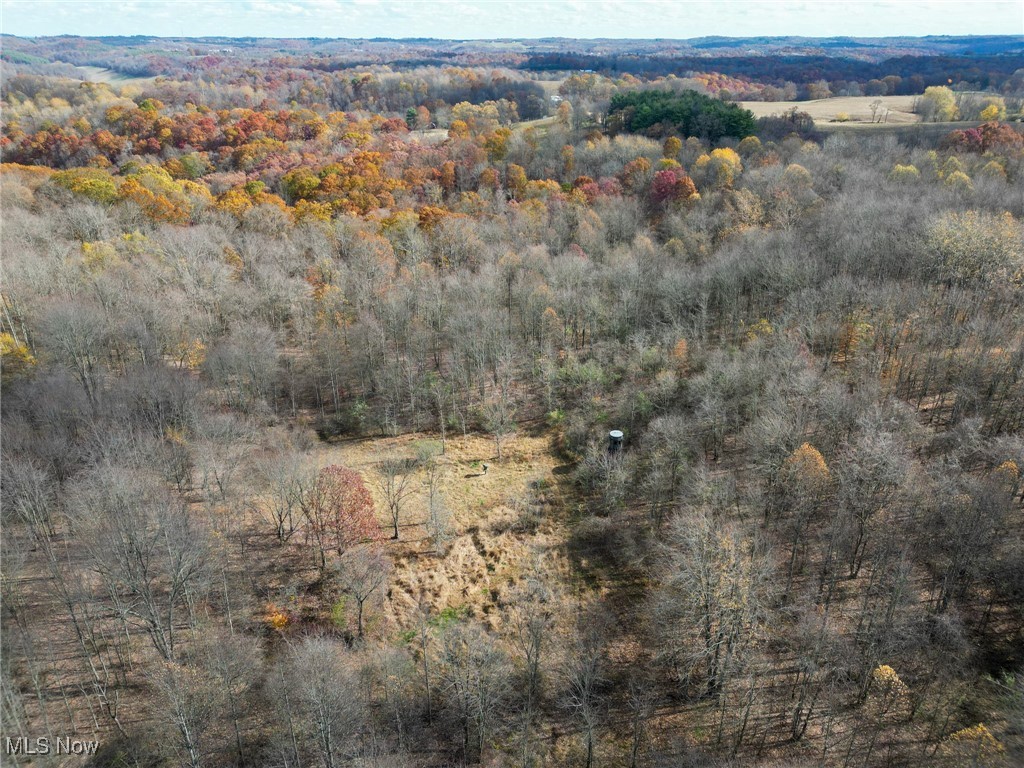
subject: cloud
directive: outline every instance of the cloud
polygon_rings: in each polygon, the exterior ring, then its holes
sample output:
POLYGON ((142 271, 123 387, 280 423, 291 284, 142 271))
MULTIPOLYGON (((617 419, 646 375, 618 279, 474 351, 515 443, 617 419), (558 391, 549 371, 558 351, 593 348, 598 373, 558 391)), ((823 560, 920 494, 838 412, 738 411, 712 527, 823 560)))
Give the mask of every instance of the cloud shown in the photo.
POLYGON ((824 36, 835 35, 871 36, 943 34, 1020 34, 1024 31, 1019 0, 979 0, 970 4, 928 0, 901 2, 895 0, 792 2, 770 0, 523 0, 513 3, 500 0, 215 0, 140 1, 0 0, 4 32, 22 35, 79 34, 83 35, 248 36, 444 37, 449 38, 548 37, 668 37, 782 35, 824 36))

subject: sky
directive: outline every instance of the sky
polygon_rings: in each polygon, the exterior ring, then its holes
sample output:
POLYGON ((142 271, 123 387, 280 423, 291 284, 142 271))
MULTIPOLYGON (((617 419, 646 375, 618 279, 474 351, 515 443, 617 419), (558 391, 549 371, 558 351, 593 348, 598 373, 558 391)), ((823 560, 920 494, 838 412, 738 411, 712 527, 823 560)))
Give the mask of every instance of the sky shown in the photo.
POLYGON ((428 37, 458 39, 564 37, 587 38, 690 38, 710 35, 735 36, 901 36, 985 34, 1024 34, 1024 0, 689 0, 306 0, 0 0, 0 32, 22 36, 65 35, 106 35, 309 37, 428 37))

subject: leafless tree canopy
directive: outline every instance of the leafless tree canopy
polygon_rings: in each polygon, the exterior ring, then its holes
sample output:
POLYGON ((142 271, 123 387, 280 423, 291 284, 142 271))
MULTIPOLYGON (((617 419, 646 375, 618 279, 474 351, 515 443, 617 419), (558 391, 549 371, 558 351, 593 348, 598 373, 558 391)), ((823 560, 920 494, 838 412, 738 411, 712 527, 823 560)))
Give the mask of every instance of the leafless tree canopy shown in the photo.
MULTIPOLYGON (((1018 35, 887 40, 505 41, 3 37, 0 140, 0 439, 0 749, 22 736, 99 741, 91 766, 326 768, 793 766, 878 768, 1024 765, 1024 72, 1018 35), (757 121, 730 101, 823 100, 807 109, 853 104, 848 119, 826 122, 787 104, 757 121)), ((23 749, 2 764, 64 765, 23 749)))

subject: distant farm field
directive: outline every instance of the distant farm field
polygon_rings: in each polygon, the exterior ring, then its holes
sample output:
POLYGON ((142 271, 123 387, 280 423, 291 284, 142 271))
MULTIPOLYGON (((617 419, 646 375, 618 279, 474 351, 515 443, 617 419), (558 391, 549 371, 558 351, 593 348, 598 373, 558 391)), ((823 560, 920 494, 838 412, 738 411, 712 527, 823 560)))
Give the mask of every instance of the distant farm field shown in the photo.
POLYGON ((878 121, 872 124, 871 104, 880 101, 881 106, 876 115, 876 120, 883 119, 885 124, 900 123, 904 124, 920 122, 919 117, 912 112, 916 96, 885 96, 841 97, 809 101, 769 102, 741 102, 742 106, 752 111, 756 117, 781 114, 795 107, 799 111, 808 113, 817 122, 827 122, 835 120, 840 113, 848 116, 847 124, 854 124, 866 126, 879 125, 878 121))
POLYGON ((83 79, 89 82, 97 82, 111 84, 128 84, 133 83, 140 84, 152 82, 155 78, 153 77, 144 77, 128 75, 106 68, 94 66, 76 66, 83 79))

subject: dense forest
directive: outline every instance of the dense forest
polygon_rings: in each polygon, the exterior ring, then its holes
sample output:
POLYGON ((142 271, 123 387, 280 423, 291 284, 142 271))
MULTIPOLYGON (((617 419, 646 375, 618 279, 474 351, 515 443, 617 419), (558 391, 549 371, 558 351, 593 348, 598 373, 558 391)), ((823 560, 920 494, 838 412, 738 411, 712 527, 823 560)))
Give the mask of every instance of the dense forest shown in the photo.
POLYGON ((1024 55, 1017 53, 1000 56, 903 56, 876 62, 822 55, 763 56, 668 57, 619 55, 539 54, 532 57, 523 67, 528 70, 587 70, 610 74, 630 74, 652 77, 706 70, 777 86, 789 82, 805 86, 816 81, 868 84, 878 93, 866 95, 919 93, 925 86, 945 84, 949 82, 966 82, 978 89, 998 89, 1019 70, 1024 68, 1024 55), (892 78, 883 88, 873 84, 892 78))
MULTIPOLYGON (((73 80, 74 67, 116 64, 67 54, 78 39, 55 39, 4 52, 2 136, 2 526, 0 736, 96 741, 92 766, 423 766, 1015 766, 1024 762, 1024 144, 1020 123, 1024 78, 993 56, 985 70, 1004 73, 970 108, 948 87, 920 94, 941 125, 820 131, 800 113, 759 119, 708 92, 736 87, 727 76, 650 79, 576 72, 537 82, 510 61, 428 66, 430 46, 409 46, 409 63, 300 66, 305 42, 246 45, 238 57, 209 51, 228 42, 195 41, 170 70, 106 83, 73 80)), ((3 756, 14 764, 69 765, 25 752, 3 756)), ((875 71, 907 79, 926 63, 875 71)), ((141 41, 105 39, 106 53, 141 41)))

